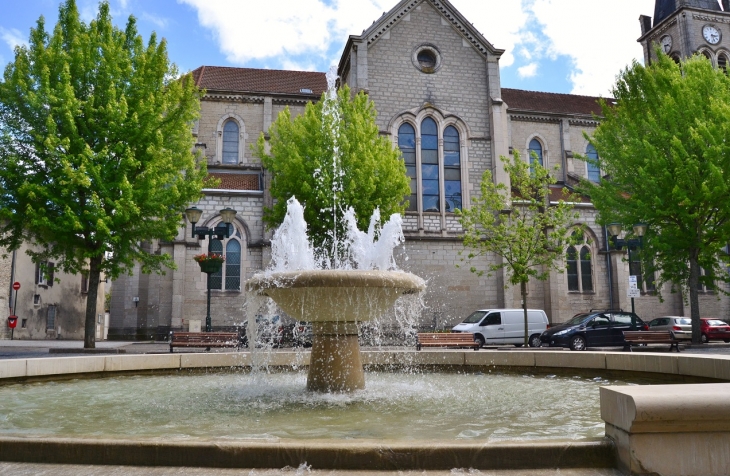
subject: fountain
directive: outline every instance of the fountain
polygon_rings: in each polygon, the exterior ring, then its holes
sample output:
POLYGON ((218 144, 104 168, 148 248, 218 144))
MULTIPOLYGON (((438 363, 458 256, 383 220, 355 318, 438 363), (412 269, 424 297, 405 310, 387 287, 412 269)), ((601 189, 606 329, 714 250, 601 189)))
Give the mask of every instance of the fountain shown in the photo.
MULTIPOLYGON (((348 235, 341 240, 337 235, 337 226, 331 231, 330 252, 325 248, 314 250, 307 239, 302 205, 293 197, 287 202, 287 214, 272 240, 272 263, 269 269, 247 281, 245 287, 247 292, 272 298, 280 308, 295 319, 312 323, 313 338, 307 385, 308 390, 327 392, 349 392, 364 388, 365 382, 359 347, 357 323, 371 320, 384 314, 400 296, 419 293, 425 289, 425 282, 417 276, 396 270, 393 248, 404 241, 400 215, 395 214, 379 229, 380 214, 377 208, 373 214, 367 234, 358 230, 353 210, 339 203, 337 196, 341 185, 342 173, 339 169, 337 138, 339 124, 338 101, 335 86, 337 75, 332 68, 327 75, 328 89, 324 99, 323 114, 329 117, 324 121, 334 144, 332 164, 335 183, 331 192, 334 196, 332 210, 335 222, 344 221, 348 235)), ((250 305, 249 323, 253 323, 256 305, 250 305)))
MULTIPOLYGON (((308 390, 328 392, 349 392, 364 388, 365 381, 359 346, 357 324, 383 315, 400 296, 418 293, 425 289, 424 280, 412 274, 393 270, 367 269, 374 265, 386 268, 393 266, 392 249, 401 239, 399 216, 395 215, 382 228, 379 241, 374 240, 374 229, 379 216, 374 213, 368 235, 363 236, 354 225, 355 219, 348 219, 348 250, 352 250, 356 266, 365 269, 300 269, 315 262, 313 252, 306 238, 301 205, 293 198, 289 200, 287 216, 272 240, 272 269, 296 268, 292 271, 270 271, 259 274, 246 282, 246 291, 273 299, 281 309, 296 319, 312 323, 313 337, 307 384, 308 390), (298 231, 297 238, 292 242, 292 230, 298 231)), ((351 208, 345 216, 353 217, 351 208)))

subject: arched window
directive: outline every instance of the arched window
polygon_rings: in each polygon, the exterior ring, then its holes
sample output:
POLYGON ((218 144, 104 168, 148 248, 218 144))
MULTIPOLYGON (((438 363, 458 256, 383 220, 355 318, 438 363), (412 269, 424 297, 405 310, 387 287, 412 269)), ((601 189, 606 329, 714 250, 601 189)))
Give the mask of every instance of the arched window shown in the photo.
POLYGON ((462 209, 461 169, 460 164, 460 145, 459 134, 456 128, 452 126, 448 126, 444 131, 444 177, 445 201, 446 211, 452 212, 456 209, 462 209))
POLYGON ((442 125, 433 117, 426 117, 421 121, 419 129, 411 123, 403 123, 398 128, 398 146, 401 151, 406 168, 406 172, 411 182, 411 194, 406 198, 410 201, 408 211, 436 212, 452 212, 462 208, 462 175, 461 164, 463 159, 462 154, 461 133, 456 125, 442 125))
POLYGON ((728 62, 728 57, 724 53, 722 53, 718 55, 718 57, 717 64, 718 62, 718 68, 722 70, 725 74, 727 74, 728 62))
POLYGON ((225 260, 223 268, 219 272, 210 274, 210 289, 240 290, 241 280, 241 244, 240 240, 241 236, 236 227, 230 224, 229 229, 230 238, 225 239, 222 241, 215 239, 211 242, 211 253, 217 253, 225 255, 225 260))
POLYGON ((589 143, 586 149, 586 157, 590 160, 586 162, 587 166, 587 176, 588 180, 596 183, 600 181, 600 169, 598 165, 598 155, 596 150, 594 146, 589 143))
POLYGON ((534 173, 534 163, 536 162, 543 166, 544 166, 543 157, 543 148, 541 143, 536 139, 532 139, 529 144, 529 148, 528 152, 531 169, 534 173))
POLYGON ((229 120, 224 124, 223 131, 222 163, 237 164, 239 155, 239 127, 235 120, 229 120))
POLYGON ((572 238, 576 239, 577 243, 568 247, 566 251, 566 255, 568 286, 568 291, 577 292, 593 292, 593 278, 591 245, 592 241, 586 235, 579 231, 575 231, 572 238))
POLYGON ((409 201, 408 211, 418 211, 417 194, 418 190, 417 181, 417 174, 415 136, 415 130, 411 124, 405 123, 398 129, 398 146, 401 151, 406 168, 406 172, 410 180, 411 194, 405 198, 409 201))
POLYGON ((425 118, 421 125, 421 162, 423 211, 428 212, 436 212, 440 211, 439 200, 440 196, 439 177, 438 144, 438 129, 435 121, 431 118, 425 118))

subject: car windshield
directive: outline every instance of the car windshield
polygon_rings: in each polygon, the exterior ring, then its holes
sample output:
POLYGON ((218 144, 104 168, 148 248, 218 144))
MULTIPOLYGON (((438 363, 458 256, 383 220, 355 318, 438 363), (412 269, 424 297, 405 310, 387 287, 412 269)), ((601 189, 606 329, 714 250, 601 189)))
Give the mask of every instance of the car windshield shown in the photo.
POLYGON ((681 319, 675 319, 675 323, 678 325, 691 325, 691 319, 683 318, 679 318, 681 319))
POLYGON ((564 325, 577 325, 583 323, 590 314, 586 313, 582 313, 576 315, 568 321, 563 324, 564 325))
POLYGON ((462 322, 470 324, 473 323, 477 323, 486 315, 486 311, 475 311, 462 322))
POLYGON ((728 325, 723 321, 722 321, 714 319, 709 319, 711 320, 706 320, 707 324, 711 326, 723 326, 728 325))

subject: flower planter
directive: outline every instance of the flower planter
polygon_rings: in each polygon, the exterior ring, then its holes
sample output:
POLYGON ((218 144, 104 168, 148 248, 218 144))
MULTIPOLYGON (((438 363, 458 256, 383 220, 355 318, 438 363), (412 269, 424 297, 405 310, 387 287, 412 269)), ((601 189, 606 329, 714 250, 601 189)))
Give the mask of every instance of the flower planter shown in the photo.
POLYGON ((209 260, 207 261, 199 261, 198 264, 200 265, 201 271, 208 274, 215 273, 222 270, 223 261, 213 260, 209 260))

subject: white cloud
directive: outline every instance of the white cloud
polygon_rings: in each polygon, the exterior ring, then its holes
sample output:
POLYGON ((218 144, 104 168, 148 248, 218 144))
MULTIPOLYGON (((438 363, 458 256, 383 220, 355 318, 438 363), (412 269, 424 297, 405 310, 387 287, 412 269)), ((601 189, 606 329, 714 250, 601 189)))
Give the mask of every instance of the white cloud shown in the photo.
MULTIPOLYGON (((653 14, 654 0, 613 0, 609 3, 581 0, 451 0, 454 5, 495 48, 506 50, 500 61, 501 67, 519 66, 518 74, 524 77, 537 74, 559 74, 568 76, 573 84, 573 94, 608 95, 617 73, 635 58, 641 60, 641 46, 635 41, 639 34, 638 14, 653 14), (569 57, 572 70, 555 73, 541 66, 541 60, 569 57)), ((177 0, 193 7, 197 12, 199 23, 212 31, 221 50, 232 64, 246 65, 252 61, 284 67, 325 70, 329 65, 337 62, 341 53, 338 49, 350 35, 358 35, 396 4, 396 0, 267 0, 257 4, 253 14, 249 2, 222 0, 177 0)))
POLYGON ((169 24, 169 20, 165 18, 150 14, 146 12, 142 12, 140 16, 142 20, 156 25, 159 29, 164 30, 169 24))
POLYGON ((569 73, 573 88, 572 93, 577 94, 608 96, 617 74, 629 65, 633 59, 644 61, 641 46, 635 41, 640 35, 640 28, 638 18, 640 14, 652 15, 654 10, 654 0, 613 0, 609 3, 589 4, 584 0, 535 0, 530 9, 544 27, 542 31, 550 41, 550 48, 553 53, 570 57, 573 62, 573 69, 569 73))
POLYGON ((0 38, 12 49, 20 45, 26 45, 27 41, 23 34, 19 30, 15 28, 7 29, 0 26, 0 38))
POLYGON ((537 63, 530 63, 530 64, 518 68, 518 75, 522 78, 534 77, 537 73, 537 67, 538 67, 537 63))

